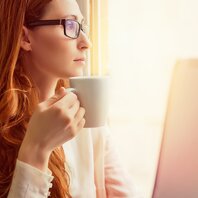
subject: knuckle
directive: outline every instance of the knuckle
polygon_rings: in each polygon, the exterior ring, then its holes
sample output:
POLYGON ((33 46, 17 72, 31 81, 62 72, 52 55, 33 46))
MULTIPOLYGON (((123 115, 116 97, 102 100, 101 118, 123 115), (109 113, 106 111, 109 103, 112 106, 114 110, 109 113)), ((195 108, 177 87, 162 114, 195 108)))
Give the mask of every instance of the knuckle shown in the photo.
POLYGON ((53 108, 57 116, 63 116, 64 114, 64 113, 63 109, 55 106, 53 108))
POLYGON ((71 92, 70 92, 74 100, 75 98, 75 100, 78 99, 77 95, 75 93, 71 92))
POLYGON ((68 126, 69 124, 70 129, 72 126, 72 120, 73 120, 71 116, 67 115, 65 118, 65 122, 68 126))
POLYGON ((54 107, 51 107, 51 109, 55 118, 56 116, 58 119, 62 119, 65 118, 66 114, 64 110, 64 109, 61 108, 56 106, 52 106, 54 107))
POLYGON ((81 105, 80 104, 79 100, 77 99, 74 104, 77 106, 81 105))
POLYGON ((82 128, 84 127, 86 120, 83 118, 80 123, 79 127, 82 128))
POLYGON ((80 107, 80 101, 78 99, 77 104, 79 110, 80 107))
POLYGON ((75 137, 75 134, 73 133, 71 133, 70 136, 71 139, 75 137))
POLYGON ((63 120, 63 121, 65 124, 70 126, 73 120, 73 116, 72 118, 71 114, 68 113, 62 108, 54 106, 53 109, 53 110, 55 113, 54 117, 55 116, 59 118, 59 119, 63 120))
POLYGON ((75 129, 74 125, 71 124, 68 128, 69 129, 70 137, 75 137, 76 133, 76 129, 75 129))
POLYGON ((83 115, 85 114, 85 108, 81 107, 80 108, 83 115))
POLYGON ((58 100, 58 96, 57 95, 53 95, 51 98, 48 99, 54 101, 58 100))

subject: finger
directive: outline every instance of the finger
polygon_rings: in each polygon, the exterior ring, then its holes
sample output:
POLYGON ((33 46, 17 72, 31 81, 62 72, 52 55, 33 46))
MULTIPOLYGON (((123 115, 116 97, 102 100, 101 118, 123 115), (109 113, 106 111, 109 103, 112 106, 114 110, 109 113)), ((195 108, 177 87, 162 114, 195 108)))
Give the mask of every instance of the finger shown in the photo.
POLYGON ((69 92, 69 93, 59 100, 53 105, 55 105, 66 110, 70 109, 78 100, 77 95, 71 92, 69 92))
POLYGON ((78 99, 72 107, 70 107, 69 111, 70 115, 74 118, 78 111, 80 107, 80 103, 78 99))
POLYGON ((62 87, 55 93, 56 94, 46 100, 40 103, 40 105, 45 106, 43 107, 48 107, 54 104, 55 103, 67 94, 67 92, 65 92, 65 88, 63 87, 62 87))
POLYGON ((85 114, 85 109, 82 107, 80 107, 74 118, 74 122, 77 124, 82 120, 85 114))
POLYGON ((86 122, 85 118, 84 118, 78 123, 77 127, 79 130, 83 128, 86 122))

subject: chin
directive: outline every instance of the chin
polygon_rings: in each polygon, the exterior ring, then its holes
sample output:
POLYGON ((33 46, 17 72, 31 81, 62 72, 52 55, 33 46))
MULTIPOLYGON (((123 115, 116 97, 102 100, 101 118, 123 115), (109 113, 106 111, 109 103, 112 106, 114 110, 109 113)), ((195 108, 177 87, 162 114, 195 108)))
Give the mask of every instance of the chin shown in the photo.
POLYGON ((79 70, 75 69, 77 70, 71 72, 70 74, 70 78, 71 77, 83 76, 83 70, 81 69, 77 69, 79 70))

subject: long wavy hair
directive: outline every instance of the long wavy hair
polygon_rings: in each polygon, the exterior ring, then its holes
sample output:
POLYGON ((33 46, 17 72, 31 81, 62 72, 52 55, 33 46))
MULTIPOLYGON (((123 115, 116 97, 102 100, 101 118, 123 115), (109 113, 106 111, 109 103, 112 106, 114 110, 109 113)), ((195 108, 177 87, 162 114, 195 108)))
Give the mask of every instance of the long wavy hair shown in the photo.
MULTIPOLYGON (((38 90, 35 86, 31 77, 26 74, 21 62, 22 50, 20 47, 20 39, 22 35, 22 28, 29 20, 37 20, 43 16, 46 5, 52 0, 0 0, 0 197, 5 198, 7 197, 11 184, 19 149, 22 142, 31 116, 34 111, 36 106, 39 102, 39 94, 38 90)), ((61 148, 56 148, 51 154, 49 161, 49 168, 52 172, 54 178, 52 182, 53 186, 50 190, 52 198, 60 198, 71 197, 69 190, 69 175, 65 169, 65 158, 62 146, 61 148)), ((69 87, 69 81, 60 79, 57 84, 56 90, 62 86, 69 87)))

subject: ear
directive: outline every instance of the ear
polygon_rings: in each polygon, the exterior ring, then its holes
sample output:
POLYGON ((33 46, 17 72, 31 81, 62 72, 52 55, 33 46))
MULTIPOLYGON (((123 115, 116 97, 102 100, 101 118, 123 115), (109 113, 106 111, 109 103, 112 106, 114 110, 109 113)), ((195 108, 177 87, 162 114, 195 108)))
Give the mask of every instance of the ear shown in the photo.
POLYGON ((30 31, 27 27, 23 26, 22 31, 21 43, 20 44, 21 48, 26 51, 32 51, 32 49, 30 39, 30 31))

